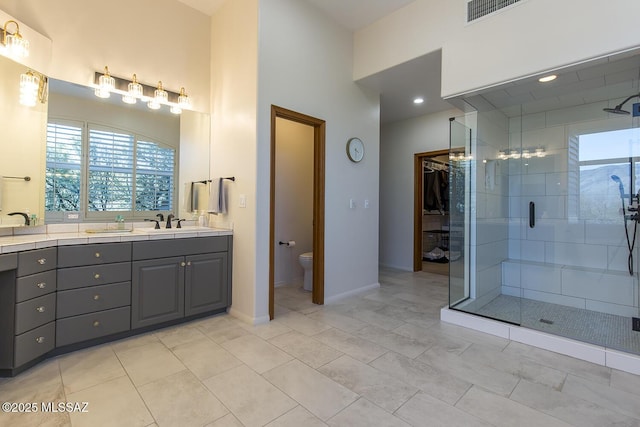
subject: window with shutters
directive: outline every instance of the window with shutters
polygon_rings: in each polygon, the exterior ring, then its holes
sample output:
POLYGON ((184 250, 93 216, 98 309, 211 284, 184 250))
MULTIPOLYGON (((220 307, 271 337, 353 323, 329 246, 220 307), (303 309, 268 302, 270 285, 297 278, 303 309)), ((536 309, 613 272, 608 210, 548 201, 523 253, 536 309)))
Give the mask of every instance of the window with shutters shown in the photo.
POLYGON ((176 149, 127 131, 90 124, 50 120, 47 133, 46 202, 47 220, 63 220, 62 213, 72 211, 82 212, 81 219, 110 219, 117 213, 127 218, 148 217, 150 212, 173 211, 176 165, 176 149))

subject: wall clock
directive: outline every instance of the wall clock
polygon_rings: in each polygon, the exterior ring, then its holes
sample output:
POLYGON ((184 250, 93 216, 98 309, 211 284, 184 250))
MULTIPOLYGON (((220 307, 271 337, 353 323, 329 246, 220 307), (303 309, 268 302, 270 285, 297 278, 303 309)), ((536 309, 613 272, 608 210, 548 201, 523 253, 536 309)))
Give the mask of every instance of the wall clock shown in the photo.
POLYGON ((346 149, 348 158, 353 162, 359 162, 363 159, 364 155, 364 144, 359 138, 355 137, 351 138, 347 141, 346 149))

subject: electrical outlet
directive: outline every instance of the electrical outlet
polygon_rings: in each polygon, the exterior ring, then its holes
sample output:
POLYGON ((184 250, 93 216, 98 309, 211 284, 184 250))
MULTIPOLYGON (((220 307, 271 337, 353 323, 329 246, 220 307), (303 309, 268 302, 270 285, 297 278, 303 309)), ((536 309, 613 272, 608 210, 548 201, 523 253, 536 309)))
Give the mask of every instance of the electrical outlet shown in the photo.
POLYGON ((632 317, 632 329, 635 331, 639 331, 640 333, 640 318, 636 317, 632 317))

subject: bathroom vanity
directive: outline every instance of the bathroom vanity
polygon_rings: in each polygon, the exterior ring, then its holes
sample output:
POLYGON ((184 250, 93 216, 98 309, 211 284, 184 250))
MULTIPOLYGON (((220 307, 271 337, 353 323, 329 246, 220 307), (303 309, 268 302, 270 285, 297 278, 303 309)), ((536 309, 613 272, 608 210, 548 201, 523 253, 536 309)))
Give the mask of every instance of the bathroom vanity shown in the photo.
POLYGON ((135 233, 89 238, 80 233, 64 236, 37 235, 13 245, 1 245, 4 238, 0 238, 0 313, 0 376, 13 376, 49 357, 193 319, 226 311, 231 303, 232 236, 230 231, 208 231, 190 234, 171 234, 135 233), (33 244, 34 249, 25 249, 33 244))

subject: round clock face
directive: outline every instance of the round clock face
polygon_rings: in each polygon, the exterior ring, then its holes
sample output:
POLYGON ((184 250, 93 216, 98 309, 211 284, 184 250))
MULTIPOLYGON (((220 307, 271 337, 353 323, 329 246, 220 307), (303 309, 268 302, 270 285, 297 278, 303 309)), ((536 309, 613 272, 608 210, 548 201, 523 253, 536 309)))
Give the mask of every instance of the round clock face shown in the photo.
POLYGON ((360 162, 364 156, 364 145, 362 141, 358 138, 350 138, 347 143, 347 154, 349 159, 354 162, 360 162))

